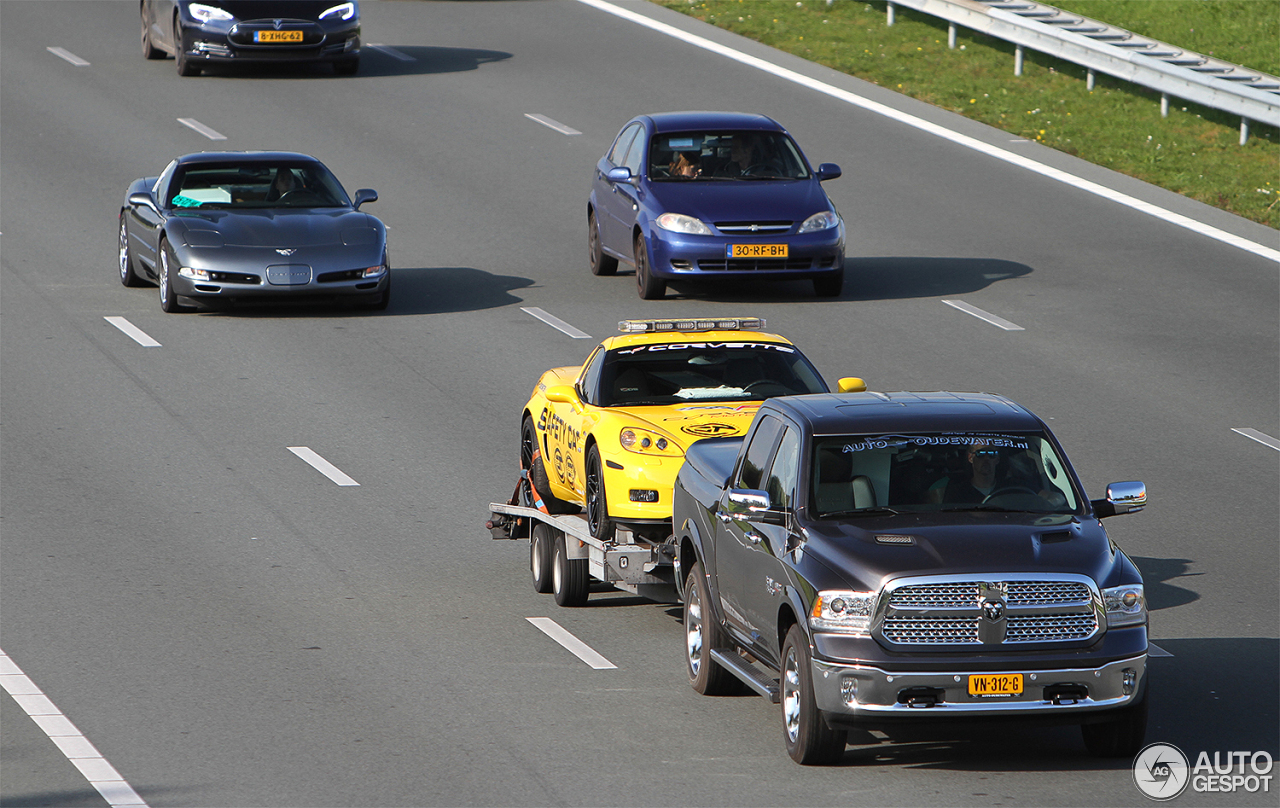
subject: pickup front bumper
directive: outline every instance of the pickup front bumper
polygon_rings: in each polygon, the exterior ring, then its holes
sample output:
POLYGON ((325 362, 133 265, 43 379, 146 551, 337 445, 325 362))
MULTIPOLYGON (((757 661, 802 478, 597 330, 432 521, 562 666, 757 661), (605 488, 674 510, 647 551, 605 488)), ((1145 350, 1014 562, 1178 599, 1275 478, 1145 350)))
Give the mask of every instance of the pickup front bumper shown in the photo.
MULTIPOLYGON (((1110 662, 1096 668, 1069 668, 1008 671, 1023 674, 1023 689, 1019 695, 992 697, 970 696, 969 677, 980 672, 963 670, 917 672, 887 671, 877 667, 832 663, 814 659, 811 674, 816 703, 831 723, 850 724, 919 720, 937 720, 1007 716, 1044 717, 1118 709, 1135 702, 1144 693, 1147 662, 1146 653, 1110 662)), ((987 668, 981 674, 994 673, 987 668)))

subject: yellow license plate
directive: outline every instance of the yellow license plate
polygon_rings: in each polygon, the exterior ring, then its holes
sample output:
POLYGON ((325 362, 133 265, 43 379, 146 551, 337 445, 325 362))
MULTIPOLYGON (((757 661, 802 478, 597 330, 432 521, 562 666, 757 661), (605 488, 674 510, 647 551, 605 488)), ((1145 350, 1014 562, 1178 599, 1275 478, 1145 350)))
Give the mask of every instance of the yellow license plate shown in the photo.
POLYGON ((303 32, 298 30, 282 30, 280 31, 259 31, 255 32, 255 41, 259 43, 294 43, 303 41, 303 32))
POLYGON ((1023 674, 998 674, 996 675, 969 675, 968 680, 968 692, 970 696, 981 697, 996 697, 1021 695, 1023 691, 1023 674))
POLYGON ((726 257, 733 258, 788 258, 788 244, 729 244, 726 257))

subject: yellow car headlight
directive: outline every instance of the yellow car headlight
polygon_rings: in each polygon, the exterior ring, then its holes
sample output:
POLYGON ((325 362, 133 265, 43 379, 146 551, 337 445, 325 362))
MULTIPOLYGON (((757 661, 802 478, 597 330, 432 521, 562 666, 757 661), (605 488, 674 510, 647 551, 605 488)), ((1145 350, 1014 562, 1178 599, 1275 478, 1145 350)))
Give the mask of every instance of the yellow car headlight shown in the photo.
POLYGON ((619 443, 625 450, 642 454, 669 456, 682 456, 683 452, 680 446, 674 441, 667 437, 651 431, 632 427, 626 427, 621 430, 619 437, 619 443))

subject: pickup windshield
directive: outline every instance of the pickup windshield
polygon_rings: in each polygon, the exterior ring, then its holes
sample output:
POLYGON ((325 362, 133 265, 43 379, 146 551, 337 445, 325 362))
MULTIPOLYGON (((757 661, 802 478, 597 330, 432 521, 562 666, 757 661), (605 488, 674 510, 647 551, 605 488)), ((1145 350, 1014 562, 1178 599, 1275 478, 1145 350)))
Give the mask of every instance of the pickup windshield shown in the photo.
POLYGON ((813 439, 811 505, 816 518, 843 518, 861 513, 881 515, 887 507, 896 512, 981 511, 1051 513, 1078 513, 1082 499, 1074 485, 1066 463, 1043 433, 922 433, 914 434, 825 436, 813 439))
POLYGON ((778 343, 752 342, 692 342, 651 344, 615 349, 606 356, 600 378, 597 400, 600 406, 668 405, 695 402, 757 401, 774 396, 828 392, 826 385, 811 364, 794 346, 778 343))

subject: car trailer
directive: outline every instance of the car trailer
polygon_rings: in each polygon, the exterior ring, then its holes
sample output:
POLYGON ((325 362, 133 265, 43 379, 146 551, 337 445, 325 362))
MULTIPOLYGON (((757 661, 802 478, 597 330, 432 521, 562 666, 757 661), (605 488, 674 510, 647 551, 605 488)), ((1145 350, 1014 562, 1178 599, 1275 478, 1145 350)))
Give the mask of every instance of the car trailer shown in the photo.
MULTIPOLYGON (((674 546, 668 543, 655 544, 637 539, 631 531, 618 525, 612 540, 604 541, 591 536, 585 516, 572 514, 556 515, 547 513, 537 507, 510 503, 489 503, 491 515, 486 525, 494 539, 530 540, 530 566, 534 588, 539 593, 553 593, 557 604, 563 607, 583 606, 587 602, 592 578, 656 602, 678 602, 673 563, 674 546)), ((522 478, 521 487, 528 486, 527 480, 522 478)))

